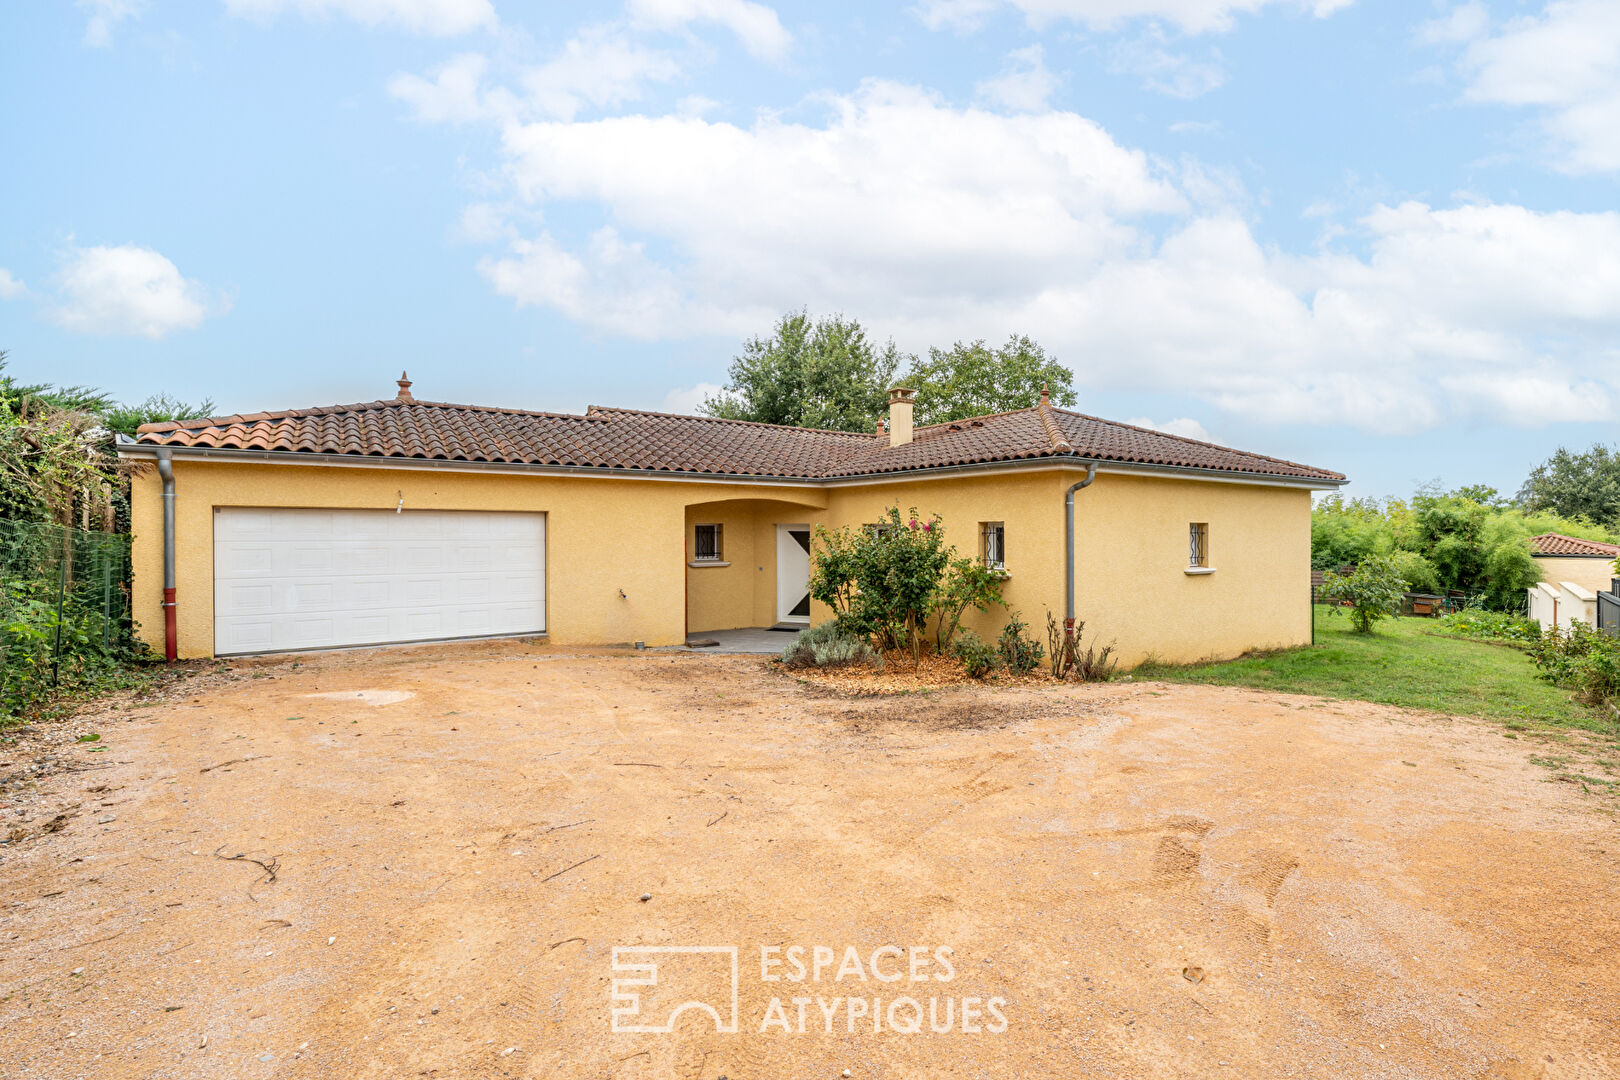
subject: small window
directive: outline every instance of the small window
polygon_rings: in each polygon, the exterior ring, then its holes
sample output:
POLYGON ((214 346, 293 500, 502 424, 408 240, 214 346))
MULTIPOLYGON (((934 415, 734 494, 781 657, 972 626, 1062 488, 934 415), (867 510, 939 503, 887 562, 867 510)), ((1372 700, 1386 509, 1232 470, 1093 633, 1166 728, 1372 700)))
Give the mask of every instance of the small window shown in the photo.
POLYGON ((982 551, 984 563, 993 569, 1005 569, 1006 554, 1005 543, 1005 526, 1003 522, 986 522, 981 524, 982 551))
POLYGON ((1189 523, 1189 567, 1196 568, 1205 568, 1209 566, 1208 531, 1208 523, 1189 523))
POLYGON ((718 524, 697 524, 695 528, 693 561, 720 561, 722 557, 722 526, 718 524))

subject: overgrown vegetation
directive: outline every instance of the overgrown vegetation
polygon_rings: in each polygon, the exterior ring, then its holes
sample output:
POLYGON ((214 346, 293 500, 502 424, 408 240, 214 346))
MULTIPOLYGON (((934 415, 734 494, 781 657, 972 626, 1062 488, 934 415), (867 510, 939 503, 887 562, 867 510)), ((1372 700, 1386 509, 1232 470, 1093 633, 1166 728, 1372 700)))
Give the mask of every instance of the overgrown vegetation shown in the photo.
POLYGON ((145 655, 128 612, 128 465, 117 458, 112 437, 117 430, 131 434, 140 423, 202 415, 212 404, 193 407, 159 394, 138 405, 118 405, 109 395, 90 388, 21 382, 6 371, 6 354, 0 350, 0 650, 0 721, 37 707, 55 695, 96 690, 129 681, 130 666, 145 655))
POLYGON ((1440 617, 1435 623, 1435 629, 1444 633, 1484 640, 1493 640, 1524 644, 1536 642, 1541 638, 1541 628, 1535 620, 1514 613, 1489 611, 1473 606, 1440 617))
POLYGON ((1580 622, 1573 622, 1567 629, 1551 628, 1544 632, 1529 647, 1530 658, 1543 679, 1555 685, 1571 689, 1582 703, 1620 714, 1620 639, 1602 633, 1580 622))
POLYGON ((1541 578, 1528 541, 1531 536, 1549 532, 1612 542, 1609 527, 1587 520, 1509 505, 1490 488, 1477 486, 1446 492, 1433 488, 1422 489, 1410 500, 1345 499, 1336 494, 1320 500, 1312 513, 1312 567, 1328 571, 1376 557, 1389 559, 1410 590, 1425 592, 1459 591, 1489 610, 1519 612, 1525 605, 1525 591, 1541 578))

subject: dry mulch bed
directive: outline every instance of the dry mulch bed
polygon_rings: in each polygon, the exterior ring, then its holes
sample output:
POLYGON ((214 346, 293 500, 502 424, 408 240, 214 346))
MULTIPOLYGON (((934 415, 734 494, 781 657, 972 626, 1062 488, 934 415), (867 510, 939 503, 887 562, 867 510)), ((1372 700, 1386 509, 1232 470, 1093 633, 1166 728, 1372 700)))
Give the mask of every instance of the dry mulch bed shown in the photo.
MULTIPOLYGON (((1028 675, 1019 675, 1003 670, 995 672, 983 680, 976 680, 967 675, 960 662, 951 657, 929 653, 916 662, 906 650, 885 651, 883 668, 864 667, 781 669, 786 673, 804 682, 823 687, 845 695, 862 696, 912 693, 966 685, 1032 687, 1059 684, 1043 665, 1028 675)), ((772 661, 779 668, 780 661, 772 661)))

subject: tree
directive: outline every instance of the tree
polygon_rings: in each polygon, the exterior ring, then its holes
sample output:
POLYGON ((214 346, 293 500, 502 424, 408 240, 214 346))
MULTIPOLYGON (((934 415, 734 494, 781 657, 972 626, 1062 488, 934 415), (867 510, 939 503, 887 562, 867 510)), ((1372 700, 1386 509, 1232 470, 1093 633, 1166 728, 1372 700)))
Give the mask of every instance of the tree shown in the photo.
POLYGON ((198 419, 210 416, 216 407, 211 399, 205 399, 196 405, 190 405, 161 392, 136 405, 122 404, 107 409, 102 416, 103 425, 112 432, 133 437, 140 426, 145 424, 198 419))
POLYGON ((1325 574, 1319 593, 1325 600, 1347 602, 1352 608, 1351 617, 1355 630, 1360 633, 1370 633, 1375 622, 1385 617, 1398 614, 1407 583, 1400 575, 1393 561, 1386 557, 1371 557, 1362 561, 1353 572, 1342 576, 1331 571, 1325 574))
POLYGON ((1585 518, 1612 527, 1620 527, 1620 450, 1596 443, 1584 453, 1574 453, 1562 447, 1545 462, 1533 469, 1518 494, 1518 500, 1528 511, 1553 511, 1562 517, 1585 518))
POLYGON ((769 338, 752 337, 730 366, 727 385, 722 393, 703 401, 700 412, 716 417, 813 428, 870 432, 887 410, 887 393, 903 356, 892 341, 875 349, 859 321, 835 315, 814 320, 803 310, 782 316, 769 338))
POLYGON ((81 386, 59 388, 47 383, 19 384, 6 372, 8 352, 0 349, 0 397, 9 400, 14 411, 22 415, 48 410, 55 410, 99 414, 113 407, 113 397, 101 391, 81 386))
POLYGON ((931 349, 927 360, 915 361, 906 376, 907 383, 917 390, 916 423, 931 424, 1030 407, 1037 402, 1042 385, 1049 385, 1052 401, 1065 406, 1076 404, 1072 372, 1025 335, 1014 335, 1000 348, 992 349, 982 340, 955 343, 949 350, 931 349))

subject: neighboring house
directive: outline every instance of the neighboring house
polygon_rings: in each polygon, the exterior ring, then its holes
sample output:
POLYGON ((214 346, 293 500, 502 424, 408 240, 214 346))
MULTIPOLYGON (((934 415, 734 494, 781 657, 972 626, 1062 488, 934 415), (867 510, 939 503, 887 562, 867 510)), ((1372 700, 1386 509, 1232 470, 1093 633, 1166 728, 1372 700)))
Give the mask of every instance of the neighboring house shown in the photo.
MULTIPOLYGON (((1116 642, 1122 661, 1186 661, 1308 642, 1311 492, 1344 484, 1342 474, 1086 416, 1041 402, 1033 408, 913 429, 911 391, 894 390, 886 433, 845 433, 601 407, 576 415, 417 401, 402 377, 396 398, 367 403, 148 425, 118 446, 124 456, 156 463, 133 480, 135 614, 153 645, 164 643, 164 587, 171 587, 169 649, 182 658, 543 631, 558 644, 679 644, 691 633, 752 626, 807 625, 829 614, 806 595, 813 528, 875 523, 888 505, 942 515, 948 543, 1006 567, 1005 599, 1040 634, 1047 608, 1062 620, 1066 597, 1065 496, 1074 498, 1073 595, 1086 641, 1116 642)), ((1006 618, 996 610, 968 624, 993 635, 1006 618)))
POLYGON ((1556 627, 1567 628, 1572 621, 1581 621, 1593 627, 1597 624, 1598 594, 1610 592, 1612 580, 1619 574, 1614 561, 1620 557, 1620 546, 1553 533, 1546 533, 1531 538, 1532 554, 1541 571, 1541 584, 1528 590, 1529 614, 1546 629, 1556 627))

